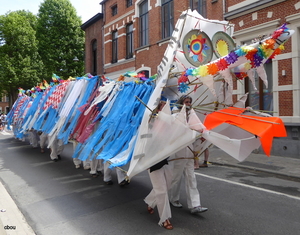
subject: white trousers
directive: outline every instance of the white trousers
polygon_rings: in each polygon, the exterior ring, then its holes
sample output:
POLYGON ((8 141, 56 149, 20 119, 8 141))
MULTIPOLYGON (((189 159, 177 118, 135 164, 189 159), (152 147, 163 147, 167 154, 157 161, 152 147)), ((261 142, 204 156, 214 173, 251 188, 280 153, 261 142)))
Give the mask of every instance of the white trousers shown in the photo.
POLYGON ((64 147, 63 140, 61 139, 55 139, 50 147, 51 149, 50 157, 52 160, 57 159, 58 159, 58 155, 60 155, 63 151, 64 147))
POLYGON ((199 191, 198 191, 197 187, 197 183, 194 171, 194 159, 178 159, 180 160, 176 160, 172 161, 173 169, 173 178, 170 191, 170 202, 179 201, 180 195, 180 188, 182 176, 184 177, 188 208, 191 209, 198 206, 201 206, 200 197, 199 191))
POLYGON ((38 143, 39 137, 36 130, 32 130, 28 132, 28 135, 30 143, 32 146, 32 147, 36 148, 38 147, 38 143))
MULTIPOLYGON (((112 179, 112 170, 114 169, 109 168, 110 164, 107 162, 105 162, 104 165, 104 176, 103 180, 106 182, 111 181, 112 179)), ((117 176, 118 182, 119 183, 121 183, 126 177, 126 173, 117 168, 116 169, 117 176)))
POLYGON ((79 164, 83 163, 83 167, 90 167, 91 165, 91 161, 87 160, 85 161, 81 161, 81 160, 77 158, 73 158, 73 162, 75 166, 77 165, 81 165, 79 164))
POLYGON ((150 173, 150 169, 148 171, 153 188, 146 198, 144 200, 147 205, 152 208, 154 208, 157 206, 158 211, 160 219, 158 223, 161 227, 166 220, 171 218, 171 212, 168 194, 168 191, 170 187, 172 179, 172 174, 171 167, 168 165, 164 165, 162 168, 157 170, 150 173))
POLYGON ((48 135, 44 133, 43 132, 40 136, 40 148, 42 149, 46 148, 44 147, 47 146, 48 135))
MULTIPOLYGON (((82 161, 81 160, 77 158, 73 158, 73 162, 75 166, 78 165, 80 165, 82 161)), ((90 167, 91 163, 90 164, 90 160, 85 160, 87 161, 83 161, 83 167, 90 167)), ((72 141, 73 145, 73 151, 74 153, 77 146, 78 142, 76 141, 72 141)))
POLYGON ((90 170, 90 174, 97 174, 97 170, 99 173, 101 170, 102 174, 104 172, 103 161, 102 159, 94 159, 90 161, 90 165, 91 169, 90 170))

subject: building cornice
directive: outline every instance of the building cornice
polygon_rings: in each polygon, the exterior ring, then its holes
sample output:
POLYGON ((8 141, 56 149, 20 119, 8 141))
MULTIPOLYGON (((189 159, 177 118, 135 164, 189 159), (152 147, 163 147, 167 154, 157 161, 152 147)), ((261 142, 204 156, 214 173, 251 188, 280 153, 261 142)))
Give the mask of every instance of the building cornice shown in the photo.
POLYGON ((124 59, 118 60, 118 62, 116 63, 111 64, 113 63, 111 63, 104 65, 104 69, 112 68, 123 64, 129 63, 135 61, 135 57, 128 59, 124 59))
POLYGON ((224 14, 224 19, 229 20, 251 13, 265 8, 282 2, 286 1, 288 0, 261 0, 235 9, 224 14))
POLYGON ((253 34, 258 31, 267 30, 273 29, 278 27, 280 23, 280 19, 276 19, 276 20, 271 21, 247 28, 234 32, 233 36, 236 37, 238 37, 242 35, 249 34, 253 34))
POLYGON ((127 13, 122 15, 116 19, 104 25, 104 28, 107 28, 123 19, 124 18, 125 18, 130 15, 134 13, 134 10, 132 10, 128 12, 127 13))
POLYGON ((295 13, 297 14, 290 15, 286 17, 286 21, 290 23, 298 21, 300 21, 300 13, 295 13))

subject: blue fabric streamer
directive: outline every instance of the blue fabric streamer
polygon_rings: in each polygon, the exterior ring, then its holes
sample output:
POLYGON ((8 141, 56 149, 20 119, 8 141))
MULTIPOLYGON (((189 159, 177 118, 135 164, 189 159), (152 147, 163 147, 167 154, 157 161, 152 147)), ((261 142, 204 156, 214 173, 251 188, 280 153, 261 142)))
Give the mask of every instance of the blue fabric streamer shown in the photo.
MULTIPOLYGON (((99 159, 108 160, 120 153, 128 149, 129 143, 132 138, 136 134, 142 119, 145 109, 145 107, 135 96, 139 97, 145 103, 147 103, 154 88, 152 83, 136 84, 134 81, 129 83, 125 83, 123 88, 115 94, 116 98, 114 103, 108 115, 102 118, 99 125, 83 145, 77 147, 73 157, 77 157, 82 160, 98 158, 99 159)), ((116 165, 110 166, 113 167, 126 165, 132 156, 131 152, 128 159, 116 165)), ((102 115, 105 110, 105 108, 99 112, 98 118, 102 115)))

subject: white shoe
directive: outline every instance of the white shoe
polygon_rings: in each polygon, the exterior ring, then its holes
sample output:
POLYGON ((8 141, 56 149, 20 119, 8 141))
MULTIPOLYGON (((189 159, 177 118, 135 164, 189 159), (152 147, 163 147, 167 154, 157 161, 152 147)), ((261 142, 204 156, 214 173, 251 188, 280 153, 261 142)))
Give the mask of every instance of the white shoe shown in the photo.
POLYGON ((175 202, 170 202, 172 206, 176 207, 177 208, 182 208, 183 207, 181 203, 178 201, 173 201, 175 202))
POLYGON ((205 212, 209 209, 201 206, 197 206, 199 207, 192 208, 190 211, 192 214, 201 213, 205 212))
POLYGON ((80 165, 75 165, 75 168, 78 169, 80 168, 80 165))
POLYGON ((84 170, 90 170, 90 166, 84 166, 84 170))

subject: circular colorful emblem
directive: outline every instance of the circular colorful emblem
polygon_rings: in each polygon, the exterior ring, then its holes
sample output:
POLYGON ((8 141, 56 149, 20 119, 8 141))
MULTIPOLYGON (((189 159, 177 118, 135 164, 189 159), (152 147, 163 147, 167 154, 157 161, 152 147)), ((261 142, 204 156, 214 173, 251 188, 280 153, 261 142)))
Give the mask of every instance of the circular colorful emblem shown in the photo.
POLYGON ((227 33, 220 31, 214 34, 212 38, 212 43, 214 50, 215 55, 219 58, 227 55, 233 50, 235 49, 235 44, 233 40, 227 33))
POLYGON ((213 49, 211 41, 206 33, 202 32, 198 30, 192 30, 186 34, 183 40, 183 49, 185 57, 190 64, 197 67, 203 64, 205 64, 211 61, 213 54, 213 49))

